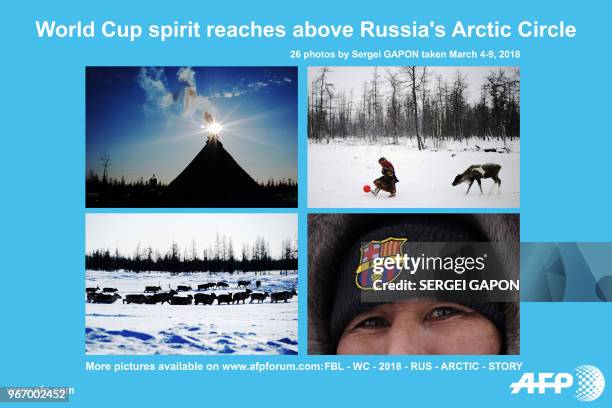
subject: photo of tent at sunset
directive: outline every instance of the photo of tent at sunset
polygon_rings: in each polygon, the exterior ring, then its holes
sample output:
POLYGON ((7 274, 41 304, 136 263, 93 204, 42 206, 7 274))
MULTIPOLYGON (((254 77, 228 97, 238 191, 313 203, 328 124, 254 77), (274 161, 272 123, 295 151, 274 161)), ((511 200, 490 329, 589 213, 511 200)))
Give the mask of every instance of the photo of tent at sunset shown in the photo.
POLYGON ((201 208, 248 207, 297 207, 297 68, 291 67, 86 67, 86 206, 90 208, 169 207, 201 208))

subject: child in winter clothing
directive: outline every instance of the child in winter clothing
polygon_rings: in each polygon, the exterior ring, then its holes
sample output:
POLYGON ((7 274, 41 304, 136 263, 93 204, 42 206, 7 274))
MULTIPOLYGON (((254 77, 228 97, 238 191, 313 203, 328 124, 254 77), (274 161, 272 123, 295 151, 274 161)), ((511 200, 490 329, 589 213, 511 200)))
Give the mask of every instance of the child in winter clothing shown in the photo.
POLYGON ((381 157, 378 161, 382 168, 381 170, 382 176, 373 182, 376 187, 377 188, 371 192, 376 196, 380 190, 386 191, 390 193, 390 197, 395 197, 396 193, 396 183, 399 182, 395 174, 394 166, 388 160, 383 157, 381 157))

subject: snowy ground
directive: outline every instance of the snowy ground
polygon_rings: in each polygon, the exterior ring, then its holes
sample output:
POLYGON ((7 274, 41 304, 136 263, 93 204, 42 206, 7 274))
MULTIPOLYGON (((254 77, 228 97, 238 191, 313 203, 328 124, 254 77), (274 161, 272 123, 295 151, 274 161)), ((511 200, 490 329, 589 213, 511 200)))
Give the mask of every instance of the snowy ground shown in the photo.
POLYGON ((415 146, 386 144, 380 145, 360 145, 353 141, 338 140, 330 143, 310 143, 308 154, 308 207, 328 208, 339 207, 365 208, 373 207, 426 208, 520 208, 520 141, 507 142, 511 153, 482 152, 475 149, 476 144, 483 148, 502 148, 502 142, 473 140, 468 143, 448 143, 436 149, 431 146, 420 152, 415 146), (493 182, 490 178, 483 181, 483 195, 475 182, 469 194, 465 194, 468 185, 464 183, 454 188, 451 184, 457 174, 463 173, 471 164, 496 163, 502 166, 499 176, 502 181, 500 194, 496 189, 489 195, 493 182), (373 185, 373 180, 381 176, 377 159, 383 156, 393 163, 399 180, 396 197, 390 199, 385 191, 377 196, 362 191, 365 184, 373 185))
MULTIPOLYGON (((269 297, 263 304, 248 304, 249 300, 243 305, 183 305, 153 305, 123 304, 121 298, 113 304, 86 304, 86 353, 91 355, 106 354, 297 354, 298 301, 295 296, 287 303, 270 303, 269 297)), ((196 288, 200 283, 224 281, 230 284, 230 292, 241 291, 235 287, 238 280, 262 280, 261 290, 274 291, 290 290, 297 286, 297 275, 291 272, 288 276, 273 272, 268 275, 218 273, 214 274, 202 273, 181 274, 173 276, 164 272, 149 272, 145 273, 86 271, 86 287, 113 287, 118 289, 121 296, 134 293, 142 293, 146 286, 162 286, 163 290, 180 285, 188 285, 196 288)), ((228 293, 224 291, 214 290, 201 293, 228 293)), ((181 296, 198 292, 181 292, 181 296)))

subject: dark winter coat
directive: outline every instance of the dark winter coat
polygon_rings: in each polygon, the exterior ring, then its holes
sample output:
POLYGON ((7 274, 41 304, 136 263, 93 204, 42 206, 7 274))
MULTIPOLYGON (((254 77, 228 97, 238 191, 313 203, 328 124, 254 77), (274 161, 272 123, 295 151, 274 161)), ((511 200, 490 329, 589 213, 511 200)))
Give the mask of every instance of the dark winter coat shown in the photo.
POLYGON ((381 170, 382 176, 373 182, 376 187, 382 190, 386 191, 390 193, 395 193, 396 189, 395 184, 400 181, 397 179, 393 165, 389 161, 385 161, 385 162, 381 164, 382 168, 381 170))

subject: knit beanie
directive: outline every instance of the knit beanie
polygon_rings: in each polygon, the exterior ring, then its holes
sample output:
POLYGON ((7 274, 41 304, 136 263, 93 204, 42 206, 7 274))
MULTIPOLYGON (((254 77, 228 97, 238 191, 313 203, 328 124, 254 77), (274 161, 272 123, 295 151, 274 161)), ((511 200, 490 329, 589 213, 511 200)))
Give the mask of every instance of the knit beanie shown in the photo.
MULTIPOLYGON (((354 317, 370 309, 387 302, 362 302, 362 290, 356 285, 355 278, 356 271, 362 260, 361 248, 364 242, 381 241, 391 238, 405 238, 411 242, 448 242, 486 242, 487 240, 480 232, 445 217, 413 217, 402 221, 375 227, 358 238, 349 248, 348 253, 338 254, 340 258, 339 267, 336 277, 335 294, 332 309, 330 325, 330 335, 335 349, 345 328, 354 317)), ((502 304, 495 302, 484 302, 468 300, 458 302, 474 310, 489 320, 503 333, 505 325, 502 304)))

